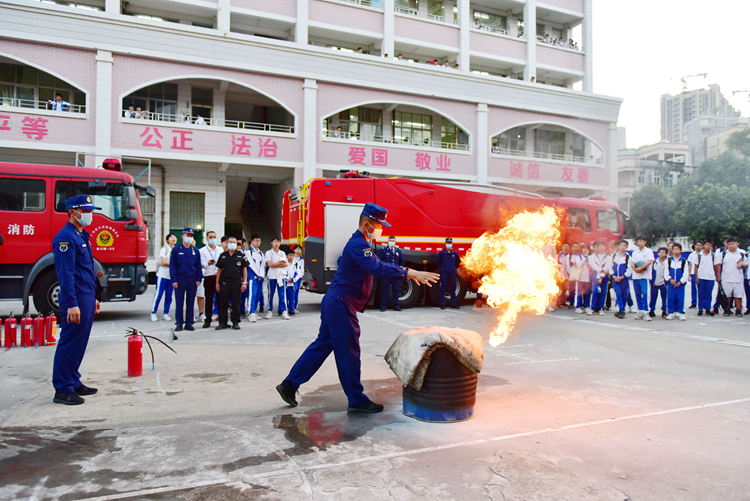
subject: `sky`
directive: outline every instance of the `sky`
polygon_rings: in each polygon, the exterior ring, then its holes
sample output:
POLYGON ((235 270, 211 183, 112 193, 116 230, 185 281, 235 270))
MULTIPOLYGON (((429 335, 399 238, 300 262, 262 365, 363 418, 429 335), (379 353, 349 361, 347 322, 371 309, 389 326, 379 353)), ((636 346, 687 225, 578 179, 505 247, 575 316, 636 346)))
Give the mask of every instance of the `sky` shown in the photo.
POLYGON ((660 95, 679 93, 682 89, 681 76, 708 73, 707 78, 688 78, 688 90, 707 88, 708 84, 717 83, 730 103, 745 116, 750 116, 749 93, 731 95, 734 90, 750 90, 750 52, 747 45, 750 34, 750 0, 624 0, 593 0, 594 72, 594 93, 623 98, 618 125, 627 129, 627 148, 634 148, 658 142, 660 138, 660 95))

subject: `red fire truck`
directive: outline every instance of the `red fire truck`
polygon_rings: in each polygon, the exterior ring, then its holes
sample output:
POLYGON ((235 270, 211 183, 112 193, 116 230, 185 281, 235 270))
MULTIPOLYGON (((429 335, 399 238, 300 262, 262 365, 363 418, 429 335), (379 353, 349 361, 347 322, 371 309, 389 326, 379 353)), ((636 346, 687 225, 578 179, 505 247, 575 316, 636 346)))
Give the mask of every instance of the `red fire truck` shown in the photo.
POLYGON ((98 299, 103 302, 112 301, 132 301, 147 290, 148 274, 145 264, 147 257, 147 233, 138 201, 138 188, 145 190, 150 197, 154 195, 151 187, 138 187, 130 175, 121 171, 119 160, 110 159, 103 162, 103 169, 50 165, 26 164, 0 162, 0 300, 23 300, 25 312, 29 307, 29 297, 33 296, 35 309, 44 314, 58 310, 59 285, 53 262, 52 243, 54 236, 69 219, 64 205, 67 198, 82 194, 90 195, 95 205, 103 209, 94 213, 92 224, 87 227, 93 249, 95 271, 98 278, 98 299))
MULTIPOLYGON (((606 202, 602 196, 590 199, 550 198, 502 187, 453 182, 428 183, 404 178, 379 179, 352 172, 345 178, 311 180, 303 187, 287 191, 284 197, 282 213, 282 237, 284 245, 303 245, 308 276, 304 287, 310 292, 325 293, 337 268, 337 260, 346 242, 356 228, 359 214, 366 202, 373 202, 389 210, 388 221, 394 226, 386 230, 378 244, 386 243, 389 234, 395 235, 409 268, 434 271, 436 254, 444 248, 444 239, 452 236, 454 249, 462 256, 470 249, 473 241, 487 231, 498 231, 513 215, 524 210, 537 210, 543 206, 555 206, 565 210, 562 240, 589 244, 596 240, 611 242, 621 237, 624 232, 624 216, 615 204, 606 202)), ((418 304, 426 288, 426 298, 433 305, 438 305, 439 293, 437 287, 425 288, 411 282, 402 282, 399 301, 402 308, 418 304)), ((467 292, 476 292, 478 285, 475 279, 459 277, 456 288, 459 300, 463 300, 467 292)))

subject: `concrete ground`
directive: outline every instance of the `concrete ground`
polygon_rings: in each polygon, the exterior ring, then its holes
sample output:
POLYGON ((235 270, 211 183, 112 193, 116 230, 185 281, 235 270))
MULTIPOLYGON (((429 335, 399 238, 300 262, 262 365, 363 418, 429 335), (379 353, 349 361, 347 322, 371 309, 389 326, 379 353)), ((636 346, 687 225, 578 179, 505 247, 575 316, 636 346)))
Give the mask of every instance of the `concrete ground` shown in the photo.
MULTIPOLYGON (((318 330, 320 296, 301 293, 301 314, 287 321, 278 318, 243 324, 241 330, 183 332, 173 344, 177 354, 155 344, 156 370, 152 370, 146 349, 143 377, 127 378, 125 328, 131 325, 169 342, 171 325, 149 321, 151 290, 134 303, 103 304, 82 367, 84 384, 100 388, 84 405, 71 407, 52 404, 51 371, 54 347, 1 350, 0 358, 0 499, 267 500, 418 500, 748 500, 750 496, 750 319, 697 317, 690 309, 687 322, 618 320, 612 316, 584 316, 565 309, 541 316, 523 315, 507 344, 493 349, 486 342, 496 316, 490 309, 473 310, 469 301, 460 311, 421 307, 401 312, 371 310, 361 316, 362 376, 367 395, 386 406, 380 415, 348 415, 332 357, 300 392, 298 408, 286 407, 274 389, 318 330), (451 425, 420 422, 401 414, 401 386, 382 358, 399 332, 427 324, 474 329, 485 338, 485 367, 480 375, 475 418, 451 425)), ((0 303, 2 317, 19 305, 0 303)))

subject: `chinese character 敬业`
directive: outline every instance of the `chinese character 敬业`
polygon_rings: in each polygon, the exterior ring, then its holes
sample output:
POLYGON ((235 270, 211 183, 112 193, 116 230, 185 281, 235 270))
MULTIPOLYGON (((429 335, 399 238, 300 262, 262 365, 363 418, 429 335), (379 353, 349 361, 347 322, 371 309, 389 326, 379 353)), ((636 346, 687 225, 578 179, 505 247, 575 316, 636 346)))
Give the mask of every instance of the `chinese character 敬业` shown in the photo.
POLYGON ((540 165, 536 163, 529 163, 527 167, 528 171, 528 175, 529 179, 539 179, 539 173, 540 165))
POLYGON ((371 152, 371 164, 374 166, 388 166, 388 150, 385 149, 373 148, 371 152))
POLYGON ((242 155, 251 156, 250 148, 251 148, 250 140, 247 136, 241 135, 239 136, 231 135, 232 148, 231 153, 233 155, 242 155))
POLYGON ((364 161, 366 157, 365 147, 349 147, 349 163, 353 165, 355 164, 366 165, 364 161))
POLYGON ((172 130, 173 134, 178 134, 173 137, 173 144, 171 148, 172 149, 194 150, 192 149, 194 148, 186 146, 186 142, 194 140, 190 137, 187 137, 187 135, 192 135, 194 131, 180 130, 172 130), (179 134, 179 145, 178 142, 178 136, 179 134))
POLYGON ((573 182, 572 173, 573 175, 573 170, 572 168, 567 166, 563 166, 562 171, 562 176, 561 180, 564 181, 573 182))
POLYGON ((517 161, 518 162, 511 161, 510 164, 510 176, 513 177, 522 178, 523 176, 523 162, 517 161))
POLYGON ((139 136, 142 137, 146 136, 146 139, 142 142, 142 146, 152 147, 156 147, 161 148, 161 142, 158 140, 152 141, 155 134, 159 139, 163 139, 163 137, 157 128, 153 126, 153 135, 151 132, 152 127, 145 127, 144 132, 139 136))
POLYGON ((40 140, 49 133, 46 127, 48 120, 40 117, 35 118, 29 117, 25 117, 22 121, 23 125, 22 129, 22 133, 26 135, 30 140, 33 136, 37 136, 33 139, 40 140))
POLYGON ((416 167, 422 170, 431 170, 430 165, 431 156, 427 153, 418 152, 416 155, 416 167))
POLYGON ((11 130, 11 128, 9 124, 10 122, 10 116, 6 115, 0 115, 0 130, 7 130, 7 131, 11 130))
POLYGON ((24 225, 23 228, 23 235, 34 235, 34 233, 35 227, 32 225, 24 225))
POLYGON ((262 138, 259 138, 259 157, 275 158, 277 153, 277 143, 273 141, 269 138, 264 141, 262 138))
POLYGON ((578 182, 583 183, 588 183, 589 179, 589 173, 588 168, 579 167, 577 170, 577 178, 578 182))
POLYGON ((449 167, 451 162, 450 156, 443 154, 439 154, 436 159, 436 163, 438 164, 438 168, 435 170, 442 171, 450 171, 449 167))

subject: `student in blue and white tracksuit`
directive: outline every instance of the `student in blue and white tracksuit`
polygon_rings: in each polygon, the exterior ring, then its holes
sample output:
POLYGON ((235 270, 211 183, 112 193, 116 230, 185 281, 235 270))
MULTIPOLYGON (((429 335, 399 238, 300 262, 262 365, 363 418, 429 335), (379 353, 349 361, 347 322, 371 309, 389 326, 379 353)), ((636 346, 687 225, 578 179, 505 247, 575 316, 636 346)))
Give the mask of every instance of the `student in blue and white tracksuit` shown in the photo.
POLYGON ((629 265, 630 257, 627 252, 628 243, 622 239, 616 242, 618 249, 612 256, 611 265, 611 273, 613 286, 616 296, 618 311, 615 316, 621 319, 625 318, 626 304, 629 294, 629 279, 632 274, 632 269, 629 265))
POLYGON ((268 311, 265 318, 270 320, 273 316, 273 300, 275 292, 278 290, 279 299, 278 304, 278 314, 282 317, 282 313, 286 312, 285 302, 281 297, 284 293, 283 287, 278 289, 279 284, 278 279, 281 269, 285 270, 287 265, 287 258, 285 253, 279 249, 280 243, 280 238, 272 238, 272 249, 267 251, 265 255, 265 259, 268 270, 266 275, 268 279, 269 291, 268 311))
POLYGON ((718 264, 717 254, 713 252, 713 243, 707 240, 703 244, 702 250, 697 255, 692 271, 696 282, 698 293, 698 316, 715 316, 712 310, 711 305, 716 281, 715 264, 718 264))
POLYGON ((650 322, 652 318, 648 315, 649 311, 648 297, 649 289, 649 281, 652 276, 652 264, 654 261, 654 252, 646 247, 647 239, 643 235, 636 238, 637 249, 632 252, 631 259, 632 275, 633 287, 637 304, 637 313, 634 319, 642 319, 650 322), (640 262, 644 263, 639 268, 636 264, 640 262))
POLYGON ((665 267, 665 280, 667 283, 667 291, 668 313, 667 320, 671 320, 675 318, 675 312, 681 320, 686 320, 684 306, 686 285, 689 275, 689 265, 686 260, 682 259, 681 254, 682 248, 680 244, 676 243, 673 246, 673 254, 665 267))
POLYGON ((62 100, 62 95, 58 93, 55 97, 54 101, 48 99, 48 103, 52 106, 52 111, 66 111, 70 108, 71 104, 68 102, 62 100))
POLYGON ((288 265, 286 269, 285 284, 285 296, 287 311, 290 314, 294 314, 297 306, 296 303, 296 295, 297 289, 296 285, 301 278, 301 276, 298 271, 298 266, 296 262, 296 254, 292 251, 287 252, 288 261, 288 265))
POLYGON ((250 303, 248 311, 250 314, 249 318, 250 322, 256 322, 258 319, 256 313, 259 304, 261 304, 263 296, 263 291, 265 264, 265 255, 258 249, 261 243, 261 239, 259 235, 253 234, 250 240, 250 249, 245 253, 250 265, 248 269, 248 281, 251 285, 250 303))
POLYGON ((649 317, 652 318, 656 316, 655 312, 657 298, 660 294, 661 298, 662 318, 666 318, 667 314, 667 288, 665 278, 665 267, 667 263, 667 258, 668 250, 665 246, 657 250, 658 256, 652 266, 652 277, 650 294, 651 294, 649 309, 649 317))
POLYGON ((304 259, 302 256, 302 247, 297 245, 294 249, 295 255, 295 263, 297 268, 297 272, 299 279, 295 282, 294 311, 289 313, 298 313, 299 295, 302 282, 302 278, 305 272, 305 264, 304 259))
POLYGON ((592 293, 591 308, 600 315, 605 315, 605 302, 608 289, 609 278, 611 266, 611 256, 605 252, 606 248, 606 244, 600 241, 596 241, 592 243, 595 252, 589 256, 589 265, 595 276, 592 285, 592 293))
POLYGON ((177 241, 176 236, 170 232, 165 239, 167 244, 161 249, 159 259, 159 265, 156 275, 156 287, 151 310, 151 321, 158 321, 157 311, 163 295, 164 295, 164 301, 163 320, 168 321, 172 321, 168 314, 172 303, 172 291, 173 289, 170 277, 170 258, 171 252, 177 241))

